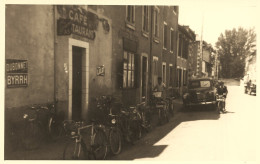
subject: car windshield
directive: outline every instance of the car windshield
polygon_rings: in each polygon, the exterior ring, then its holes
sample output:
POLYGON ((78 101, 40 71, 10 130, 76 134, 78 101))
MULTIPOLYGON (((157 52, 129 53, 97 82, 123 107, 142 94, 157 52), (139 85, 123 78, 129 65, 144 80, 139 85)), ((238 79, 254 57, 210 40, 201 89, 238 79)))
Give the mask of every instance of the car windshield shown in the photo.
POLYGON ((211 86, 210 83, 210 81, 208 80, 203 80, 201 81, 191 81, 189 85, 189 88, 207 88, 211 86))

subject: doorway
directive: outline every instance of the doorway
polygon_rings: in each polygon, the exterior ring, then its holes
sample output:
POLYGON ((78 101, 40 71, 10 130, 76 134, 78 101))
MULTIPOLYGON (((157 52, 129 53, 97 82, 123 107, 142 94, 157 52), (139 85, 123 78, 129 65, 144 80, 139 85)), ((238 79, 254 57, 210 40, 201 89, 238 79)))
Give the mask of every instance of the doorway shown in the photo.
POLYGON ((78 121, 81 119, 82 109, 82 59, 83 49, 79 47, 73 46, 72 47, 72 119, 78 121))
POLYGON ((147 80, 148 70, 148 61, 146 56, 142 56, 141 59, 142 64, 141 71, 141 87, 142 85, 141 90, 141 102, 146 102, 147 98, 147 86, 148 78, 147 80))

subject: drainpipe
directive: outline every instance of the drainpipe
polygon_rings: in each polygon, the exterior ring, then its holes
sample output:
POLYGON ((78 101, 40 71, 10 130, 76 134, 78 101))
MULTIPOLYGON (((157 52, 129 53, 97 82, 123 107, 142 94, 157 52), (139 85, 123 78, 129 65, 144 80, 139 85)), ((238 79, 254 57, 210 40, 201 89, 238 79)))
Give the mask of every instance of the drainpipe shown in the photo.
POLYGON ((152 77, 153 79, 152 74, 152 66, 153 60, 152 51, 153 35, 153 26, 152 28, 153 22, 153 6, 151 6, 151 15, 150 30, 150 76, 149 80, 150 86, 150 91, 148 97, 150 100, 150 96, 152 92, 152 77))
POLYGON ((54 30, 54 103, 55 115, 57 111, 57 107, 56 92, 57 94, 56 90, 57 92, 56 83, 56 59, 57 49, 56 51, 57 45, 56 47, 57 43, 57 37, 56 32, 57 28, 56 21, 56 16, 55 7, 57 6, 53 5, 53 16, 54 26, 53 24, 54 30))

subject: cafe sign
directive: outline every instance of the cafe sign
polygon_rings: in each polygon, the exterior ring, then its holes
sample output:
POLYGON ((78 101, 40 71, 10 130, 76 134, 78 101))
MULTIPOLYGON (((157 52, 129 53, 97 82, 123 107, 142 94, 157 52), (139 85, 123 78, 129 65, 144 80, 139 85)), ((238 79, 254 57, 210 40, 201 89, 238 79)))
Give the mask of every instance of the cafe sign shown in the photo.
POLYGON ((58 35, 67 35, 74 34, 82 36, 92 40, 96 39, 95 38, 95 30, 97 30, 99 19, 97 15, 82 8, 78 6, 72 5, 74 6, 68 5, 57 5, 57 10, 60 16, 57 23, 58 27, 57 31, 58 35))
POLYGON ((23 87, 27 87, 28 85, 28 61, 26 60, 7 59, 6 59, 6 85, 8 88, 23 87))

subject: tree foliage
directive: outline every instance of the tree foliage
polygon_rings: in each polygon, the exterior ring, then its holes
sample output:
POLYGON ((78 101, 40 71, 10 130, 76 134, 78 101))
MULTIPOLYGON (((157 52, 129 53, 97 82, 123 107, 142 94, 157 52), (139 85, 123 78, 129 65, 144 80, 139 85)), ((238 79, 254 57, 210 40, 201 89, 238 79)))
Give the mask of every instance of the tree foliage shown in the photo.
POLYGON ((224 78, 229 78, 242 77, 244 74, 245 61, 246 57, 250 54, 255 47, 256 39, 256 35, 254 29, 251 29, 247 30, 240 27, 238 29, 228 30, 225 31, 225 35, 221 33, 216 44, 217 53, 219 58, 221 68, 220 72, 220 76, 224 78))

